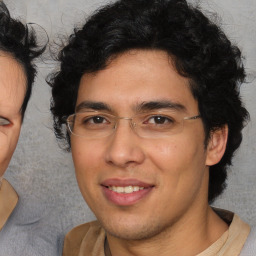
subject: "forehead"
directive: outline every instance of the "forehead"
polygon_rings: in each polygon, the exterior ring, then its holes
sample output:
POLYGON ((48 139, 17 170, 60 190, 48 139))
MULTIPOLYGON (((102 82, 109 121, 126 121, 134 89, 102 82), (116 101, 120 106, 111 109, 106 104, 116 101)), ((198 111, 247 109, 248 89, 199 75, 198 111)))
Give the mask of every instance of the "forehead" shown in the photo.
POLYGON ((171 57, 163 51, 143 50, 131 50, 120 55, 111 61, 109 63, 105 69, 94 73, 84 74, 80 82, 77 101, 77 105, 84 101, 96 101, 106 103, 115 108, 127 109, 144 102, 157 101, 171 101, 185 106, 189 108, 193 107, 197 111, 197 103, 190 90, 189 79, 185 78, 178 74, 172 63, 171 57))
POLYGON ((12 56, 3 52, 0 52, 0 92, 1 90, 0 97, 0 111, 8 111, 8 113, 14 113, 19 112, 24 99, 26 88, 26 81, 25 76, 22 65, 15 60, 12 56))

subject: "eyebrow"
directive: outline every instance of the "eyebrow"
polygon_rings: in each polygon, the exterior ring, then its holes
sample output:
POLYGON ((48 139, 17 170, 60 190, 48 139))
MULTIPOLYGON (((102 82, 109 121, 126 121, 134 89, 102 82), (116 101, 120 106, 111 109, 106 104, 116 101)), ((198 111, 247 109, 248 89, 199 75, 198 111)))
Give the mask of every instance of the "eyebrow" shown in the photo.
MULTIPOLYGON (((151 111, 163 109, 167 109, 181 111, 187 112, 187 108, 183 105, 179 103, 170 101, 168 100, 157 100, 155 101, 143 102, 135 106, 134 109, 137 113, 140 112, 151 111)), ((103 102, 86 101, 82 101, 75 109, 76 113, 82 110, 89 109, 97 111, 104 111, 113 112, 112 108, 107 104, 103 102)))
POLYGON ((91 109, 97 111, 102 111, 102 110, 111 112, 111 108, 106 104, 102 102, 82 101, 84 102, 82 102, 76 107, 75 111, 78 112, 85 109, 91 109))
POLYGON ((180 111, 187 111, 186 107, 183 105, 179 103, 170 101, 168 100, 161 100, 159 101, 155 101, 143 102, 136 106, 136 111, 139 112, 156 110, 163 109, 168 109, 180 111))

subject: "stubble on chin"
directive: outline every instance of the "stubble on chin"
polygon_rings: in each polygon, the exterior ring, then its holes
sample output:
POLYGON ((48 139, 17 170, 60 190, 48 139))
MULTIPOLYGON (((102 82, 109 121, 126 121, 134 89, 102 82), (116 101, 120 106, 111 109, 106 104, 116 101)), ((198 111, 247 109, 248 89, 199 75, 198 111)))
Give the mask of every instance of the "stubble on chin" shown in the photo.
POLYGON ((104 220, 100 220, 98 221, 102 224, 101 225, 108 235, 118 239, 130 241, 137 241, 150 240, 163 235, 165 234, 167 230, 172 224, 168 225, 164 225, 155 221, 148 221, 148 223, 142 223, 138 221, 138 222, 134 224, 124 223, 124 221, 123 220, 121 224, 118 224, 118 222, 115 224, 110 221, 104 220))

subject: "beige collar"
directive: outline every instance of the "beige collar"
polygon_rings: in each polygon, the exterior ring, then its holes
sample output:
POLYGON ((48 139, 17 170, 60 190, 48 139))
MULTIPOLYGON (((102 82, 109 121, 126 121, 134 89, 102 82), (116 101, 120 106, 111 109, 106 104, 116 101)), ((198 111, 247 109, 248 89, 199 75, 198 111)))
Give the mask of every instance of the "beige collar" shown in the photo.
POLYGON ((1 230, 7 221, 9 217, 14 209, 18 201, 18 195, 14 189, 7 180, 3 179, 2 182, 2 184, 0 190, 0 230, 1 230))

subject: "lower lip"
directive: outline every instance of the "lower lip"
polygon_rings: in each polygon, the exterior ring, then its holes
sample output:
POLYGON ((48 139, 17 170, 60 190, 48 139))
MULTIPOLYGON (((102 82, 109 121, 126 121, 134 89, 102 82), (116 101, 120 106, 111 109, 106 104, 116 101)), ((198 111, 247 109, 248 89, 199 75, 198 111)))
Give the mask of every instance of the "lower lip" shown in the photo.
POLYGON ((146 197, 152 191, 153 187, 145 188, 145 189, 130 193, 126 194, 127 193, 118 193, 111 190, 104 186, 102 186, 104 194, 108 200, 117 205, 123 206, 127 206, 132 205, 136 203, 146 197))

